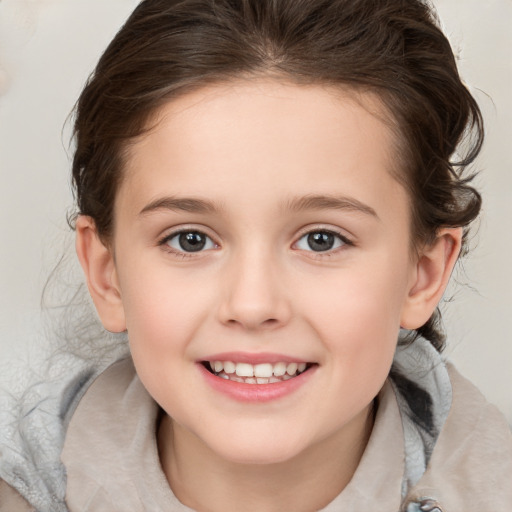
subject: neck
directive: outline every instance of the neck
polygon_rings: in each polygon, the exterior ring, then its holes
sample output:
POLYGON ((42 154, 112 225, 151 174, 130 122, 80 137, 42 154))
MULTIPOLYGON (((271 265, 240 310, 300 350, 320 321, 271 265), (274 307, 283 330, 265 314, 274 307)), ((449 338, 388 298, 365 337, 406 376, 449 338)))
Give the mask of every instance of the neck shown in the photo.
POLYGON ((340 431, 308 448, 291 459, 283 462, 268 464, 242 464, 223 459, 187 429, 177 424, 167 414, 162 419, 158 433, 158 442, 161 462, 164 472, 175 495, 186 506, 202 512, 232 512, 242 510, 249 512, 281 512, 285 503, 286 509, 299 511, 318 510, 324 507, 338 495, 350 481, 359 463, 369 438, 373 424, 373 406, 369 406, 340 431))

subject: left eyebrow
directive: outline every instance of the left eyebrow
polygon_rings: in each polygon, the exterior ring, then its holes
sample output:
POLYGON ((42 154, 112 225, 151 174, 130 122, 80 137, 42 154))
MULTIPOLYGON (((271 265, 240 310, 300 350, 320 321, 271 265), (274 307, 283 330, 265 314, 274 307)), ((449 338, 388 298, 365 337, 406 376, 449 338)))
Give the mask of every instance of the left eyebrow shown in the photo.
POLYGON ((379 219, 379 217, 374 209, 371 207, 354 198, 343 196, 319 195, 307 195, 305 196, 291 199, 286 204, 286 209, 296 212, 307 210, 325 210, 332 209, 354 211, 363 213, 379 219))
POLYGON ((182 198, 168 196, 170 197, 163 197, 155 199, 148 204, 140 211, 139 216, 142 216, 157 211, 162 210, 183 211, 191 213, 211 213, 219 211, 221 209, 214 203, 207 200, 196 198, 182 198))

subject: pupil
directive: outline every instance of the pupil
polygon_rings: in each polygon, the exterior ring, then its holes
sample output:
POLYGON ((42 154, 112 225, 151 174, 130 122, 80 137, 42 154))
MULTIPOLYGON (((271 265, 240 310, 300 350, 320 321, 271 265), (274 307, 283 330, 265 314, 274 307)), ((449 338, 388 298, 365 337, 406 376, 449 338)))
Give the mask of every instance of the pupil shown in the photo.
POLYGON ((181 247, 184 251, 191 252, 195 252, 199 251, 203 249, 206 243, 205 237, 199 233, 189 232, 191 233, 184 233, 180 234, 179 239, 179 243, 181 247))
POLYGON ((326 232, 318 232, 309 234, 307 239, 309 247, 314 251, 320 252, 330 250, 334 245, 335 239, 333 234, 326 232))

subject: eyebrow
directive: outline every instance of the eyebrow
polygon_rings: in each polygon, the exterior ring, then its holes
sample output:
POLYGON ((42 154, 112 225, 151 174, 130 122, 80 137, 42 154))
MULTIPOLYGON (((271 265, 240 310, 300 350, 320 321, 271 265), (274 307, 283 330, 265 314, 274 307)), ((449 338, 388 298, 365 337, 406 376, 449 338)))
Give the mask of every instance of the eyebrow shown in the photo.
POLYGON ((319 195, 308 195, 302 197, 294 198, 287 202, 286 207, 290 210, 296 212, 307 210, 327 210, 332 209, 354 211, 363 213, 379 219, 379 217, 373 208, 354 198, 343 196, 319 195))
MULTIPOLYGON (((285 204, 284 210, 296 212, 308 210, 327 210, 332 209, 354 211, 363 213, 379 219, 375 210, 371 207, 354 198, 342 196, 318 195, 308 195, 290 199, 285 204)), ((210 214, 217 212, 221 209, 217 204, 208 200, 196 198, 162 197, 152 201, 141 210, 139 214, 143 216, 150 213, 162 210, 182 211, 192 213, 210 214)))
POLYGON ((191 213, 212 213, 221 209, 214 203, 210 201, 201 199, 192 198, 163 197, 154 200, 147 205, 140 211, 139 215, 143 215, 161 210, 183 211, 191 213))

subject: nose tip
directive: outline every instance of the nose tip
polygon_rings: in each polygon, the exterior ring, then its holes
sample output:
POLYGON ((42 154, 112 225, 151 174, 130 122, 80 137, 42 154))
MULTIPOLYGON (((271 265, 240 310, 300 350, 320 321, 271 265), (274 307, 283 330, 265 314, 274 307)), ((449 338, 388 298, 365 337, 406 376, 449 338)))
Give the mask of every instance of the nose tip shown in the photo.
POLYGON ((276 276, 276 271, 260 264, 249 264, 237 270, 233 268, 228 280, 224 280, 224 291, 219 310, 220 321, 226 325, 237 326, 249 330, 271 330, 283 325, 290 319, 290 305, 281 281, 276 276))
POLYGON ((270 330, 278 327, 286 322, 289 316, 285 306, 282 302, 276 295, 260 290, 252 289, 247 293, 241 293, 241 287, 239 282, 236 292, 231 294, 228 299, 224 301, 220 309, 220 318, 222 323, 231 326, 239 326, 248 330, 270 330))
POLYGON ((276 318, 268 317, 263 312, 263 314, 259 311, 239 311, 238 312, 230 315, 224 322, 228 325, 235 326, 239 325, 245 329, 252 331, 261 329, 266 330, 270 330, 280 325, 282 323, 276 318))

